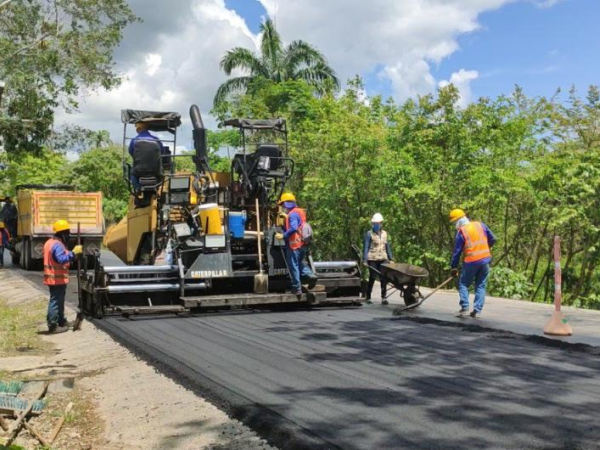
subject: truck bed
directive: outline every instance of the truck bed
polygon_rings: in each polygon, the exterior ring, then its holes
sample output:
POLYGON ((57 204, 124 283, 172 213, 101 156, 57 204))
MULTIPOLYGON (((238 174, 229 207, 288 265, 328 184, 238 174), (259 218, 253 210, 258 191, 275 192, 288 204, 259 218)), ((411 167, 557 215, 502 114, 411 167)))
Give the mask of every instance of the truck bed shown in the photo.
POLYGON ((80 223, 81 235, 102 235, 104 230, 102 210, 102 194, 98 192, 89 193, 50 191, 37 191, 33 190, 20 192, 18 196, 19 222, 19 235, 24 236, 49 235, 53 234, 52 225, 56 220, 65 219, 70 223, 72 233, 77 232, 77 223, 80 223))

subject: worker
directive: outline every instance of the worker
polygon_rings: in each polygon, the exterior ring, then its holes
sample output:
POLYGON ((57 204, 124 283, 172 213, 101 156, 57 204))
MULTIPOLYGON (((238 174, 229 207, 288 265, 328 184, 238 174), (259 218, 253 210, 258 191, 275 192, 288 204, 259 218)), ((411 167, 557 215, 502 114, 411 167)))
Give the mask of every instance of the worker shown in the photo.
POLYGON ((17 233, 18 212, 16 206, 12 201, 11 197, 4 197, 4 204, 0 212, 0 219, 4 222, 7 229, 11 237, 16 237, 17 233))
POLYGON ((158 140, 161 150, 161 154, 166 154, 166 150, 159 138, 151 134, 148 130, 148 123, 140 121, 135 124, 136 133, 137 132, 137 136, 131 139, 128 150, 130 155, 133 157, 134 151, 134 140, 158 140))
MULTIPOLYGON (((148 130, 149 126, 147 122, 140 121, 135 124, 136 133, 137 132, 137 136, 131 139, 128 150, 129 154, 133 157, 134 153, 135 140, 154 140, 158 141, 160 148, 160 155, 168 155, 169 153, 162 143, 159 138, 151 134, 148 130)), ((130 180, 133 186, 136 191, 140 188, 140 184, 138 178, 132 174, 130 180)))
POLYGON ((383 274, 381 265, 392 260, 392 252, 387 232, 382 228, 383 224, 383 217, 381 213, 376 213, 372 216, 371 223, 371 230, 367 231, 365 235, 364 242, 363 261, 365 261, 369 267, 369 278, 366 295, 366 304, 372 304, 371 297, 373 287, 376 279, 380 279, 381 291, 382 305, 386 305, 389 303, 387 299, 387 280, 383 274))
POLYGON ((306 221, 306 215, 305 211, 297 206, 295 196, 291 193, 287 192, 282 194, 279 200, 279 205, 286 217, 284 228, 284 233, 276 233, 275 238, 279 240, 285 240, 286 259, 292 282, 292 293, 298 295, 302 295, 301 281, 307 281, 311 287, 316 284, 317 278, 312 271, 304 261, 307 249, 307 245, 302 238, 302 226, 306 221))
POLYGON ((496 241, 494 234, 483 222, 470 221, 462 209, 455 209, 450 212, 449 219, 456 229, 455 246, 451 261, 452 276, 458 275, 458 267, 461 253, 464 253, 463 264, 458 283, 460 303, 460 308, 458 315, 462 317, 469 315, 473 318, 480 317, 484 305, 487 282, 490 270, 491 250, 496 241), (475 294, 473 310, 469 314, 469 288, 475 282, 475 294))
POLYGON ((74 261, 76 257, 82 254, 82 245, 76 245, 72 252, 68 250, 68 246, 70 235, 70 226, 66 220, 59 220, 54 223, 53 228, 54 236, 47 240, 44 246, 43 252, 44 266, 44 282, 49 288, 50 295, 48 307, 47 318, 48 329, 50 333, 61 333, 67 331, 70 324, 66 319, 64 312, 64 305, 67 285, 69 281, 69 271, 70 263, 74 261))
POLYGON ((4 267, 4 250, 9 247, 10 243, 10 234, 3 221, 0 221, 0 268, 4 267))

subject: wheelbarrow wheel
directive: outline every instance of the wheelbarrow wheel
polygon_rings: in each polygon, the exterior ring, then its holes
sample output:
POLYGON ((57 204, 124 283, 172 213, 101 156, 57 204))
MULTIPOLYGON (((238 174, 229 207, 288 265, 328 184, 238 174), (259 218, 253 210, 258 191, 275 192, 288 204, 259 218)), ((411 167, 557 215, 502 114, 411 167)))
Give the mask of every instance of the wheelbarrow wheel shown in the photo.
POLYGON ((419 292, 415 285, 410 285, 403 291, 404 302, 406 306, 410 306, 413 305, 418 302, 418 300, 417 296, 419 292))

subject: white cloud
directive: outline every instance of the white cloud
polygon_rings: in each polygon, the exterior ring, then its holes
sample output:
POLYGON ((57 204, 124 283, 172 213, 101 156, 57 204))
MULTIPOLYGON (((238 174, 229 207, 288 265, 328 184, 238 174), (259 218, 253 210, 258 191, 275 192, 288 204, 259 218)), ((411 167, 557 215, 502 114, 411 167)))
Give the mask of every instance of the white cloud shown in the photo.
POLYGON ((181 113, 185 122, 178 141, 183 145, 190 146, 191 138, 187 114, 191 104, 198 104, 206 123, 213 127, 217 124, 208 116, 217 87, 227 78, 219 68, 220 60, 226 51, 237 46, 256 48, 256 39, 242 18, 235 12, 226 8, 223 0, 179 0, 175 2, 163 2, 156 0, 129 0, 130 6, 144 22, 130 26, 126 33, 122 44, 115 54, 116 67, 124 74, 124 81, 118 88, 108 92, 102 89, 82 95, 79 112, 75 114, 58 113, 57 126, 66 122, 75 123, 93 129, 108 129, 114 141, 120 141, 122 132, 119 110, 127 108, 155 110, 173 110, 181 113))
POLYGON ((382 71, 390 81, 394 92, 396 96, 402 99, 431 92, 435 86, 435 79, 431 74, 429 64, 420 58, 416 57, 414 59, 406 58, 392 66, 386 66, 382 71))
POLYGON ((146 69, 145 74, 151 77, 155 74, 160 67, 162 63, 162 55, 155 53, 147 54, 145 59, 146 65, 146 69))
POLYGON ((327 57, 343 81, 357 74, 363 74, 378 70, 381 78, 390 80, 394 97, 399 101, 413 95, 431 92, 437 85, 430 66, 439 64, 459 48, 457 38, 462 34, 476 31, 479 27, 477 19, 481 13, 496 9, 515 0, 374 0, 367 2, 360 0, 296 0, 292 1, 259 0, 271 16, 277 5, 277 26, 286 41, 302 38, 319 48, 327 57))
POLYGON ((479 77, 478 71, 461 69, 457 72, 455 72, 451 75, 450 80, 444 80, 439 82, 439 86, 442 87, 452 84, 460 91, 460 97, 457 104, 462 107, 466 107, 472 100, 472 92, 470 86, 471 82, 479 77))
MULTIPOLYGON (((410 96, 434 91, 438 83, 431 70, 459 48, 458 36, 478 30, 479 14, 496 9, 510 2, 534 0, 324 0, 257 0, 263 5, 270 16, 276 18, 276 25, 286 43, 300 38, 314 45, 324 53, 343 82, 357 74, 363 75, 374 73, 391 84, 393 96, 401 101, 410 96)), ((114 139, 118 140, 122 127, 119 122, 121 108, 132 108, 180 111, 186 120, 189 104, 198 103, 208 124, 215 125, 208 116, 217 87, 226 79, 218 65, 225 52, 233 47, 241 46, 257 50, 259 37, 251 32, 243 18, 225 5, 224 0, 180 0, 169 2, 157 0, 129 0, 130 6, 144 21, 129 26, 115 55, 116 68, 125 74, 125 82, 112 92, 99 91, 88 93, 82 100, 79 114, 72 115, 60 114, 57 122, 74 122, 93 129, 104 128, 110 130, 114 139)), ((469 83, 477 77, 477 72, 462 69, 449 79, 460 87, 463 100, 471 97, 469 83)), ((191 135, 189 128, 183 132, 182 143, 190 143, 191 135)), ((535 0, 539 4, 551 4, 556 0, 535 0)))
POLYGON ((532 0, 532 1, 537 7, 542 8, 550 8, 563 1, 564 0, 532 0))

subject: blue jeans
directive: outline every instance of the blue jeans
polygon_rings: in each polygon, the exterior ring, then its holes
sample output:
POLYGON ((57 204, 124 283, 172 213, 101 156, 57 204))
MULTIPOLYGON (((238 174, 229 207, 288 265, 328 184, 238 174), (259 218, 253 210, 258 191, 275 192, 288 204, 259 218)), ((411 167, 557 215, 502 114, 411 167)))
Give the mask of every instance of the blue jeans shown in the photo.
POLYGON ((130 176, 130 181, 132 185, 133 189, 133 190, 137 192, 140 188, 141 186, 138 178, 133 175, 130 176))
POLYGON ((49 286, 50 296, 47 315, 47 322, 49 330, 58 326, 63 326, 67 323, 64 313, 64 307, 67 284, 63 285, 49 286))
POLYGON ((473 282, 475 282, 475 288, 474 311, 481 312, 485 302, 486 287, 490 269, 489 264, 479 264, 481 265, 465 264, 462 269, 460 276, 458 290, 459 288, 460 304, 461 309, 469 309, 469 289, 473 282))
POLYGON ((306 253, 306 247, 301 247, 300 249, 292 250, 286 247, 286 258, 292 282, 292 291, 297 292, 301 290, 301 277, 313 277, 314 275, 310 268, 305 264, 304 260, 306 253))

